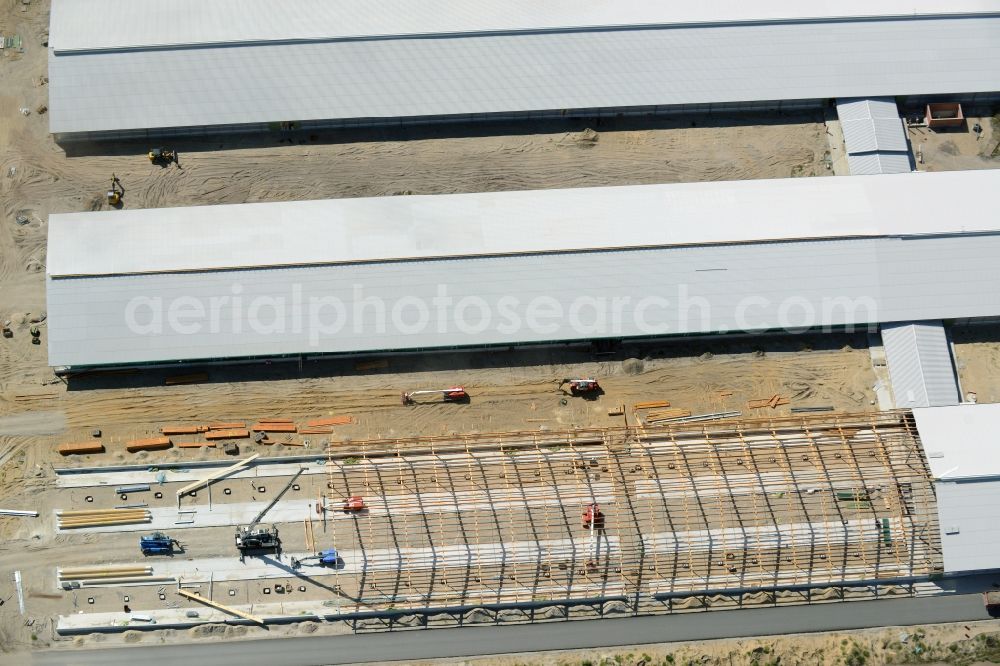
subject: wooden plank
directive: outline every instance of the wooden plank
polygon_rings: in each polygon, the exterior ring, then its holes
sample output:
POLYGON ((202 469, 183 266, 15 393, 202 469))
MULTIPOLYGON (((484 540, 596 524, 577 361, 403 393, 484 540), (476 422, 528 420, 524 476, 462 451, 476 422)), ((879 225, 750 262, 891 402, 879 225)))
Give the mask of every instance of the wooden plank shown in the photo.
POLYGON ((157 450, 167 449, 171 447, 172 443, 169 437, 157 437, 152 438, 133 440, 126 443, 126 451, 131 452, 157 450))
POLYGON ((243 467, 259 457, 261 454, 253 454, 247 458, 221 470, 215 472, 200 480, 187 485, 177 491, 177 496, 179 497, 193 490, 195 490, 211 482, 243 467))
POLYGON ((170 435, 182 435, 197 434, 205 432, 209 430, 208 426, 192 425, 190 426, 165 426, 160 428, 161 434, 169 436, 170 435))
POLYGON ((199 602, 222 611, 257 623, 263 626, 266 623, 260 618, 208 599, 198 594, 181 589, 175 591, 182 596, 199 602))
POLYGON ((231 430, 211 430, 205 434, 205 439, 209 440, 234 439, 249 438, 251 433, 246 429, 233 429, 231 430))
POLYGON ((672 408, 661 410, 651 411, 647 413, 647 419, 668 418, 682 417, 691 415, 690 410, 679 408, 672 408))
POLYGON ((316 428, 300 429, 297 434, 305 435, 309 435, 332 434, 333 432, 332 426, 331 428, 316 428))
POLYGON ((177 444, 177 447, 183 449, 188 449, 201 448, 206 446, 210 446, 210 444, 205 442, 183 442, 177 444))
POLYGON ((209 431, 213 430, 217 430, 238 429, 245 428, 245 422, 229 422, 227 423, 210 423, 207 427, 209 431))
POLYGON ((670 401, 651 401, 649 402, 643 402, 635 403, 633 407, 637 410, 640 409, 663 408, 670 407, 670 401))
POLYGON ((292 424, 295 422, 291 419, 271 418, 261 418, 263 419, 258 419, 259 423, 272 424, 292 424))
POLYGON ((344 416, 339 416, 309 420, 306 424, 309 427, 326 426, 345 425, 353 422, 353 417, 349 415, 342 415, 344 416))
POLYGON ((294 423, 274 423, 260 422, 253 425, 251 429, 255 432, 296 433, 297 429, 294 423))
POLYGON ((749 409, 760 409, 765 407, 769 407, 773 409, 777 407, 789 404, 790 400, 779 395, 776 394, 770 398, 750 400, 747 404, 749 409))
POLYGON ((84 516, 89 516, 111 514, 120 514, 124 512, 144 512, 148 509, 137 508, 139 509, 116 509, 110 508, 108 509, 76 510, 57 510, 56 513, 58 517, 84 516))
POLYGON ((100 442, 84 442, 82 443, 69 443, 60 445, 57 450, 62 456, 102 453, 105 452, 105 446, 100 442))

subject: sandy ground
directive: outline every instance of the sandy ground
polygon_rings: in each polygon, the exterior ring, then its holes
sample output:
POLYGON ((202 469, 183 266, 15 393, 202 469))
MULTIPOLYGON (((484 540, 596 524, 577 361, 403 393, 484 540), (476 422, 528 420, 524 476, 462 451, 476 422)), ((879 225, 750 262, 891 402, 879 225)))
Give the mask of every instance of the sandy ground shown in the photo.
MULTIPOLYGON (((918 171, 947 171, 1000 168, 1000 114, 995 116, 974 112, 960 128, 931 130, 925 127, 911 127, 907 130, 918 171), (978 136, 973 130, 977 123, 983 131, 978 136)), ((990 113, 997 113, 998 109, 993 109, 990 113)))
POLYGON ((880 664, 942 664, 946 663, 977 664, 996 663, 1000 657, 1000 637, 995 622, 986 621, 966 624, 931 625, 924 627, 891 627, 847 633, 822 633, 765 639, 732 639, 683 643, 641 645, 631 649, 572 651, 521 654, 492 657, 411 662, 415 666, 428 666, 432 664, 474 666, 668 666, 687 664, 704 664, 708 666, 757 666, 787 664, 818 666, 880 664))
POLYGON ((975 393, 977 401, 981 403, 1000 403, 1000 325, 977 325, 975 326, 956 326, 951 329, 951 335, 954 345, 957 366, 961 387, 965 394, 975 393))

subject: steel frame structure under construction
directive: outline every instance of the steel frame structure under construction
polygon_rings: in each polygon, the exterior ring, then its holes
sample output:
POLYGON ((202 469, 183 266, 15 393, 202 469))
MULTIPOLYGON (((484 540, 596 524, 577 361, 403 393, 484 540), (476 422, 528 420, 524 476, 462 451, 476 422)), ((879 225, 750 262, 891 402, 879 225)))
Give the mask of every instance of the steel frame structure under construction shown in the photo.
POLYGON ((344 615, 406 609, 417 612, 443 608, 530 607, 621 601, 633 612, 793 602, 899 592, 941 570, 934 492, 913 422, 908 411, 690 423, 626 427, 359 441, 329 447, 327 500, 335 511, 347 496, 364 495, 367 511, 333 519, 325 528, 349 565, 333 572, 344 615), (604 515, 602 529, 584 529, 581 512, 596 502, 604 515))

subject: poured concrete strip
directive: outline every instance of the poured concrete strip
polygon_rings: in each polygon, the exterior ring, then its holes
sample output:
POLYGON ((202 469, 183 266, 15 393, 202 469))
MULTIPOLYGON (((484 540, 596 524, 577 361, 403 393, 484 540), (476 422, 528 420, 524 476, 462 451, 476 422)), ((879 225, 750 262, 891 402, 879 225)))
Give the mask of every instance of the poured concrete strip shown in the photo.
POLYGON ((392 572, 437 569, 447 567, 474 568, 530 562, 549 562, 560 559, 579 560, 591 557, 592 551, 596 549, 598 558, 617 557, 620 551, 618 539, 614 537, 599 539, 592 545, 588 534, 582 534, 579 539, 547 540, 448 546, 437 548, 419 548, 339 551, 342 562, 338 569, 305 563, 298 570, 291 567, 291 560, 309 557, 312 553, 284 553, 280 561, 274 555, 249 556, 242 564, 237 557, 204 558, 187 560, 175 559, 159 561, 154 565, 154 576, 175 576, 186 583, 285 578, 294 576, 317 577, 385 571, 392 572))
MULTIPOLYGON (((511 509, 522 510, 527 506, 557 506, 570 502, 582 505, 590 503, 613 503, 615 498, 611 483, 596 483, 586 487, 561 488, 549 486, 503 490, 481 491, 465 491, 453 493, 423 493, 416 495, 398 495, 386 497, 364 497, 368 507, 366 516, 381 516, 405 514, 450 513, 511 509)), ((56 532, 94 533, 164 531, 195 528, 235 526, 249 523, 260 511, 265 502, 246 502, 227 504, 200 505, 185 507, 180 514, 175 507, 160 507, 149 509, 153 520, 145 523, 61 530, 56 532)), ((314 515, 315 500, 282 500, 267 515, 267 524, 300 523, 308 516, 314 515)), ((327 513, 327 520, 357 520, 353 515, 334 510, 327 513)))

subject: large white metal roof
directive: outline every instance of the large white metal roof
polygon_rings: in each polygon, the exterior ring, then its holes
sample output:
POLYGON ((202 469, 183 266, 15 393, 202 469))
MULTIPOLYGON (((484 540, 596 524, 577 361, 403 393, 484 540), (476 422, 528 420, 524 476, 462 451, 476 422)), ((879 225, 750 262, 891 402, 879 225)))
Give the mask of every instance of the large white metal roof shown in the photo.
POLYGON ((829 18, 932 15, 999 12, 998 4, 989 0, 955 0, 945 5, 935 0, 883 0, 876 4, 863 0, 814 0, 806 4, 797 0, 712 0, 696 3, 668 3, 651 0, 508 0, 502 3, 477 0, 366 0, 363 5, 351 0, 180 0, 53 0, 49 45, 57 51, 114 49, 131 47, 450 34, 604 27, 752 21, 812 20, 829 18))
MULTIPOLYGON (((471 116, 579 109, 605 109, 828 98, 988 92, 1000 90, 1000 68, 982 65, 1000 60, 1000 15, 986 13, 956 17, 738 23, 698 23, 681 27, 592 28, 528 33, 506 30, 450 34, 444 37, 408 36, 382 39, 250 41, 263 35, 294 34, 293 28, 273 28, 263 7, 285 8, 281 3, 253 3, 245 13, 232 16, 234 43, 62 51, 67 45, 82 49, 103 32, 108 14, 91 7, 87 17, 102 26, 80 31, 88 37, 73 41, 75 20, 61 17, 75 2, 58 2, 53 8, 54 35, 49 66, 50 130, 58 134, 276 123, 280 121, 368 121, 425 117, 461 119, 471 116)), ((151 19, 148 28, 123 28, 104 44, 152 42, 159 30, 170 42, 215 39, 197 32, 207 3, 200 3, 190 23, 173 30, 172 17, 151 19)), ((541 23, 525 5, 499 22, 521 25, 541 23)), ((563 4, 555 23, 566 23, 577 7, 563 4)), ((376 32, 377 26, 353 28, 342 32, 376 32)), ((140 22, 138 8, 124 12, 140 22)), ((639 8, 655 14, 652 2, 639 8)))
POLYGON ((1000 291, 968 289, 970 284, 1000 284, 1000 234, 791 242, 547 254, 161 274, 47 279, 49 364, 59 366, 90 366, 303 354, 352 353, 621 338, 858 325, 892 321, 995 316, 1000 312, 1000 291))
POLYGON ((961 404, 963 405, 913 409, 916 426, 927 455, 933 477, 942 480, 980 479, 989 478, 1000 479, 1000 404, 961 404))
POLYGON ((50 215, 47 273, 52 276, 122 274, 498 255, 640 247, 823 238, 890 236, 992 231, 996 224, 981 214, 981 193, 1000 190, 1000 171, 982 170, 864 177, 758 180, 426 196, 409 196, 58 214, 50 215))
POLYGON ((959 575, 1000 569, 1000 521, 996 520, 1000 512, 1000 480, 978 482, 940 483, 935 484, 943 558, 944 573, 959 575))

